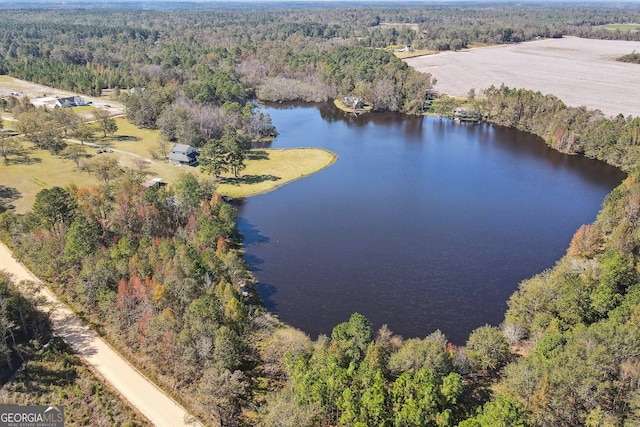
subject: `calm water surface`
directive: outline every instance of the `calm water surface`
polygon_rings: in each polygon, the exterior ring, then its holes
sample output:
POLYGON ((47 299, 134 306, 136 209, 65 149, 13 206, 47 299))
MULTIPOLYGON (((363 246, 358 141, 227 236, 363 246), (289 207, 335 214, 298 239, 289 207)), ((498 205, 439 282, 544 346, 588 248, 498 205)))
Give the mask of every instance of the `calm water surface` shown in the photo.
POLYGON ((522 280, 552 266, 564 253, 575 230, 582 224, 593 222, 605 196, 625 177, 621 172, 602 163, 575 156, 564 155, 547 148, 539 138, 509 129, 487 125, 467 125, 434 118, 420 118, 391 114, 371 114, 353 118, 329 105, 267 108, 280 134, 271 147, 325 147, 340 156, 332 167, 267 194, 245 200, 239 207, 239 227, 245 238, 246 258, 260 283, 258 289, 267 306, 283 320, 315 337, 321 333, 329 334, 334 326, 356 312, 364 314, 376 328, 384 324, 405 337, 423 337, 439 328, 453 343, 464 344, 471 330, 486 323, 497 325, 503 318, 507 301, 522 280))

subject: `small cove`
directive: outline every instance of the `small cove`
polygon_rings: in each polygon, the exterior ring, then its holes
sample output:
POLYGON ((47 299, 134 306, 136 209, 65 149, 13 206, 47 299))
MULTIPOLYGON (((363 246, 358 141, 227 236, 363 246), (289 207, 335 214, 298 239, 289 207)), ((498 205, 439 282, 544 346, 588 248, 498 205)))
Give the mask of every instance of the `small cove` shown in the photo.
POLYGON ((486 323, 497 325, 502 320, 507 300, 522 280, 552 266, 564 253, 577 227, 594 220, 605 196, 625 177, 623 173, 598 161, 561 154, 547 147, 539 138, 515 130, 487 125, 467 125, 431 117, 409 117, 388 112, 350 117, 330 104, 266 107, 280 133, 271 148, 324 147, 340 157, 332 167, 267 194, 249 198, 239 204, 239 229, 245 237, 245 257, 259 282, 258 291, 268 307, 282 319, 314 337, 331 329, 356 311, 366 315, 376 328, 384 324, 405 337, 422 337, 439 328, 455 344, 464 344, 470 331, 486 323))

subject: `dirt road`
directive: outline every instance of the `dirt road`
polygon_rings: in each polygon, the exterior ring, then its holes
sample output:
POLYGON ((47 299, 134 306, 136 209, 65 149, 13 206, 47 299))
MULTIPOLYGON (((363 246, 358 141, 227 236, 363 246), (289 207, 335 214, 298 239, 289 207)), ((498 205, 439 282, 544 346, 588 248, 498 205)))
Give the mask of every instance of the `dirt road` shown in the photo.
MULTIPOLYGON (((43 286, 40 291, 50 305, 55 308, 51 316, 55 332, 61 337, 129 402, 154 425, 171 427, 180 426, 201 426, 196 422, 188 422, 192 417, 180 406, 132 366, 64 305, 60 303, 50 290, 43 286)), ((6 271, 12 275, 16 281, 27 280, 39 282, 37 278, 21 264, 15 260, 10 251, 4 244, 0 243, 0 269, 6 271)))
POLYGON ((499 87, 503 82, 507 87, 528 89, 554 95, 570 106, 585 106, 591 109, 599 109, 606 115, 614 116, 618 114, 640 116, 640 65, 618 62, 616 58, 634 51, 640 52, 640 42, 609 40, 596 40, 567 37, 560 39, 541 40, 517 44, 487 47, 456 52, 448 52, 406 59, 408 64, 420 71, 431 73, 437 80, 435 90, 457 97, 466 97, 470 89, 476 89, 476 94, 492 85, 499 87))

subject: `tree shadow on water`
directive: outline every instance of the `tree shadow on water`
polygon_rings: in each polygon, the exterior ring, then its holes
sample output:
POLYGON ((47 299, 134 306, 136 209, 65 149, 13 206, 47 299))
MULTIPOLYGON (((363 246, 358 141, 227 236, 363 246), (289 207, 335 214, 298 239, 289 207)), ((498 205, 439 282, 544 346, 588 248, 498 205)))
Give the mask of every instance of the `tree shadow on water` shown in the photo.
MULTIPOLYGON (((245 247, 251 245, 259 245, 266 244, 270 242, 270 238, 263 235, 259 229, 245 218, 241 216, 237 216, 237 227, 240 232, 242 236, 242 243, 245 247)), ((247 260, 252 266, 254 264, 248 260, 247 260)), ((247 254, 245 254, 245 259, 247 259, 247 254)))
POLYGON ((265 283, 259 283, 256 287, 262 301, 266 308, 273 314, 278 315, 278 309, 277 311, 278 304, 271 297, 277 293, 277 287, 273 285, 265 283))

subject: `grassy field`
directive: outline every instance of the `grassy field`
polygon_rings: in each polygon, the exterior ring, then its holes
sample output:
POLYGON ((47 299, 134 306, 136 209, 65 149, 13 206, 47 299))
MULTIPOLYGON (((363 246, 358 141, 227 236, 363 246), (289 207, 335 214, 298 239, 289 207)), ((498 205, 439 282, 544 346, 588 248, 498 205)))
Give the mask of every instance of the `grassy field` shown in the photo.
POLYGON ((623 31, 636 31, 640 30, 640 24, 606 24, 608 25, 597 26, 597 28, 601 28, 612 31, 618 30, 623 31))
MULTIPOLYGON (((329 166, 336 160, 336 156, 331 152, 321 149, 266 149, 254 150, 250 153, 247 163, 247 167, 237 179, 229 175, 220 179, 219 192, 231 197, 246 197, 271 191, 287 183, 312 174, 329 166)), ((97 177, 79 169, 73 161, 54 156, 43 150, 30 150, 28 158, 18 161, 13 161, 8 164, 0 163, 1 184, 18 190, 22 196, 13 202, 16 212, 23 213, 30 209, 38 192, 43 189, 55 186, 66 187, 73 183, 80 187, 98 184, 97 177)), ((114 152, 96 154, 94 146, 87 146, 87 161, 100 156, 116 157, 122 166, 143 170, 149 178, 158 177, 171 185, 181 173, 190 172, 201 178, 208 177, 200 169, 173 165, 164 160, 152 160, 149 151, 157 148, 158 141, 161 137, 158 131, 138 128, 122 118, 117 118, 118 132, 112 136, 107 137, 97 136, 93 143, 113 148, 114 152)), ((24 147, 30 147, 30 143, 24 143, 24 147)))
POLYGON ((97 138, 95 142, 103 145, 107 145, 113 148, 129 152, 145 158, 151 158, 151 150, 157 150, 158 143, 162 138, 159 131, 148 129, 141 129, 127 121, 125 118, 120 117, 115 119, 118 129, 114 135, 103 138, 100 132, 96 133, 97 138))
POLYGON ((86 106, 82 106, 72 107, 72 110, 81 117, 87 120, 89 120, 93 119, 92 113, 97 109, 93 106, 89 105, 86 106))
MULTIPOLYGON (((245 197, 270 191, 292 181, 314 173, 331 165, 337 159, 334 154, 322 149, 299 149, 277 150, 264 149, 253 152, 247 162, 247 167, 238 178, 227 176, 220 179, 219 191, 223 194, 234 197, 245 197)), ((165 160, 155 158, 151 153, 159 151, 157 143, 163 139, 158 131, 138 128, 122 117, 116 117, 118 132, 105 138, 97 129, 91 142, 87 147, 87 162, 98 156, 116 157, 122 166, 144 171, 149 178, 158 177, 170 184, 183 172, 191 172, 202 179, 207 176, 197 168, 181 167, 170 164, 165 160), (97 154, 95 145, 113 148, 113 152, 97 154)), ((16 189, 21 197, 12 202, 16 212, 23 213, 30 209, 38 191, 55 186, 66 187, 73 183, 80 187, 98 184, 97 178, 87 172, 79 169, 73 161, 60 158, 42 150, 31 150, 25 159, 14 159, 8 164, 0 163, 1 185, 16 189)), ((68 96, 73 94, 7 76, 0 76, 0 93, 18 92, 37 100, 41 97, 68 96)), ((80 116, 89 117, 96 106, 107 109, 113 114, 121 114, 124 108, 119 102, 106 102, 107 96, 103 99, 82 96, 92 101, 93 105, 73 108, 80 116)), ((13 123, 3 119, 4 129, 12 129, 13 123)), ((10 118, 10 114, 3 114, 3 118, 10 118)), ((31 147, 30 143, 24 143, 24 147, 31 147)))
POLYGON ((100 96, 94 97, 57 89, 4 75, 0 75, 0 95, 8 95, 13 93, 17 93, 19 97, 24 96, 28 96, 33 104, 37 106, 46 105, 52 108, 57 97, 67 97, 80 95, 86 102, 91 102, 93 106, 84 107, 80 107, 79 113, 84 116, 88 114, 95 107, 108 110, 113 115, 123 114, 125 109, 123 104, 116 100, 111 99, 110 93, 105 96, 100 96))
POLYGON ((412 49, 409 51, 402 51, 402 52, 395 50, 393 52, 395 56, 401 59, 403 59, 421 56, 427 55, 431 55, 436 53, 438 52, 434 50, 422 49, 412 49))
POLYGON ((73 161, 62 159, 56 156, 52 156, 47 150, 33 150, 29 153, 28 161, 6 165, 0 161, 0 174, 2 178, 2 185, 16 189, 21 193, 21 197, 12 203, 15 207, 16 212, 23 213, 29 210, 33 204, 36 195, 40 190, 55 186, 66 187, 74 182, 79 186, 88 186, 98 184, 95 177, 79 170, 73 161))
POLYGON ((219 186, 220 193, 231 197, 247 197, 268 192, 285 184, 317 172, 333 164, 338 159, 335 154, 327 150, 315 148, 300 148, 298 149, 273 149, 253 150, 247 163, 247 168, 243 171, 243 175, 238 179, 228 176, 219 186))

